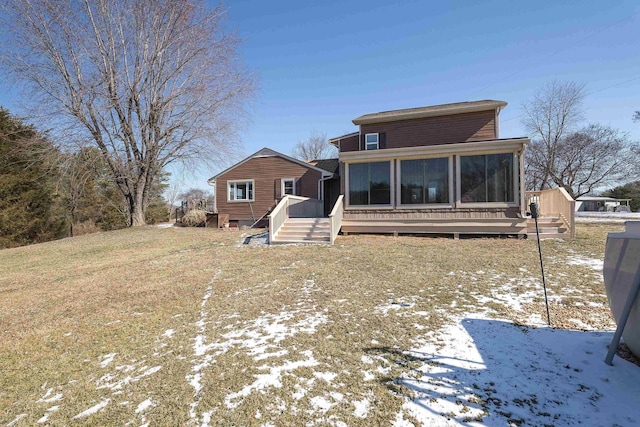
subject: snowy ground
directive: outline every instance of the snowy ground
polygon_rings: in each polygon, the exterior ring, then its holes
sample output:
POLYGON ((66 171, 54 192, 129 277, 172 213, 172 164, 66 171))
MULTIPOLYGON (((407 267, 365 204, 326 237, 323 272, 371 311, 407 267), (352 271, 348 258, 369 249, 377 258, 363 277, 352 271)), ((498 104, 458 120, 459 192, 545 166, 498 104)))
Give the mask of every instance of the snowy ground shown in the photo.
MULTIPOLYGON (((193 288, 194 310, 176 313, 149 337, 150 347, 137 349, 133 355, 115 347, 104 347, 96 358, 82 362, 94 366, 93 375, 85 379, 45 383, 29 409, 0 416, 2 426, 90 423, 99 425, 115 419, 117 425, 146 426, 166 423, 171 414, 182 413, 179 425, 248 425, 266 427, 286 425, 492 426, 569 426, 573 425, 640 426, 640 367, 617 356, 612 367, 603 362, 613 332, 606 311, 601 279, 602 260, 580 241, 548 241, 545 249, 558 251, 547 259, 553 320, 562 316, 564 323, 548 327, 540 303, 542 290, 532 242, 512 240, 482 240, 462 242, 487 253, 505 248, 499 257, 488 256, 480 268, 467 259, 425 281, 425 270, 444 264, 429 247, 438 244, 458 250, 460 242, 363 237, 352 247, 265 247, 264 235, 249 240, 237 234, 225 250, 218 251, 219 267, 206 276, 206 286, 193 288), (367 266, 367 256, 351 264, 368 242, 380 244, 388 251, 401 250, 406 265, 367 266), (81 405, 71 401, 77 381, 83 381, 81 391, 93 395, 81 405), (521 251, 506 267, 500 264, 511 246, 521 251), (271 263, 269 269, 248 268, 267 258, 271 263), (240 270, 233 264, 244 258, 255 257, 240 270), (523 266, 524 250, 529 251, 534 262, 523 266), (399 282, 394 268, 406 273, 399 282), (166 377, 176 386, 165 389, 166 377), (580 318, 558 311, 573 310, 580 318), (580 275, 577 283, 567 278, 580 275), (335 279, 347 275, 343 283, 335 279)), ((214 242, 202 252, 209 264, 213 258, 214 242)), ((116 319, 105 326, 117 330, 125 323, 116 319)), ((154 315, 150 312, 134 312, 136 318, 154 315)), ((148 264, 156 269, 156 258, 148 264)))
MULTIPOLYGON (((544 327, 533 328, 471 314, 442 329, 438 334, 445 344, 441 347, 429 343, 401 353, 399 357, 421 362, 419 366, 397 381, 413 391, 407 394, 404 410, 426 425, 574 425, 584 424, 603 426, 607 425, 632 426, 640 422, 640 407, 637 400, 640 395, 640 367, 617 357, 613 367, 602 362, 613 333, 560 330, 544 327)), ((413 425, 399 419, 395 426, 413 425)))
POLYGON ((640 221, 640 212, 627 213, 623 212, 576 212, 575 218, 578 223, 601 222, 607 222, 622 223, 628 221, 640 221))

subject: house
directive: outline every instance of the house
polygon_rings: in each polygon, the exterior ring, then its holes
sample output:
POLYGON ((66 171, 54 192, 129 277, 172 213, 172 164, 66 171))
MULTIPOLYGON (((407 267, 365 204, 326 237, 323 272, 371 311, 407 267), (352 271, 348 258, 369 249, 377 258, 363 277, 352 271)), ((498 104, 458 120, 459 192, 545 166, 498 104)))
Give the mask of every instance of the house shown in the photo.
POLYGON ((610 197, 603 197, 581 196, 576 199, 576 211, 581 212, 617 212, 619 211, 630 212, 629 203, 631 199, 618 199, 610 197))
POLYGON ((463 234, 527 236, 535 226, 527 216, 527 204, 533 200, 540 205, 540 211, 545 220, 542 224, 547 233, 554 237, 574 233, 574 201, 563 188, 524 193, 524 152, 529 138, 500 138, 500 113, 507 103, 503 101, 483 100, 388 111, 364 115, 352 120, 358 131, 329 139, 339 152, 339 159, 318 160, 306 163, 265 148, 209 180, 216 188, 217 212, 229 214, 233 223, 250 226, 264 216, 269 218, 270 242, 325 241, 333 242, 338 233, 425 233, 457 235, 463 234))
POLYGON ((229 215, 229 222, 233 227, 251 226, 265 217, 285 195, 298 196, 317 201, 316 206, 311 212, 320 216, 324 215, 324 204, 321 200, 325 191, 324 181, 333 178, 334 173, 310 163, 303 162, 268 148, 264 148, 209 179, 208 183, 214 187, 215 203, 214 212, 223 215, 229 215))
POLYGON ((481 234, 500 234, 523 235, 527 233, 526 206, 524 196, 524 150, 530 139, 524 137, 501 139, 499 121, 501 110, 508 104, 502 101, 485 100, 388 111, 364 115, 352 120, 359 130, 352 133, 333 138, 329 141, 339 149, 340 171, 340 189, 345 198, 341 227, 342 232, 481 234))

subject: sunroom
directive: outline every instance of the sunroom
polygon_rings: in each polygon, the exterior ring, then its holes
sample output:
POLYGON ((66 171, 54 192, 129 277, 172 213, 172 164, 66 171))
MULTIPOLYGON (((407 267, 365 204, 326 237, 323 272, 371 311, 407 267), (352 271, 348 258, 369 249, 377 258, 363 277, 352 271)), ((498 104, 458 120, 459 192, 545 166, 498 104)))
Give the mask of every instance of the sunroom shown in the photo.
POLYGON ((498 233, 520 234, 526 226, 524 199, 524 149, 529 140, 525 138, 517 138, 441 145, 347 152, 340 153, 340 159, 344 166, 344 181, 345 207, 343 231, 384 232, 451 232, 490 233, 493 227, 498 233), (474 224, 478 229, 473 231, 469 224, 474 224), (479 222, 483 223, 485 227, 477 227, 479 222))

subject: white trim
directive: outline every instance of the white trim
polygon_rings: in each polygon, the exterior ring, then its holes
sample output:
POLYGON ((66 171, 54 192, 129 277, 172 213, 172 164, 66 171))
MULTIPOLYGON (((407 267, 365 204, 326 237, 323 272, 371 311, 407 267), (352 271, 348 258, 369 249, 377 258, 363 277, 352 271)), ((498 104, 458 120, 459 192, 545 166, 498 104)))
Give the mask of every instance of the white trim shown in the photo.
POLYGON ((284 195, 296 195, 296 185, 297 179, 294 177, 289 177, 287 178, 281 178, 281 197, 284 197, 284 195), (292 182, 293 186, 292 188, 293 192, 294 193, 288 194, 290 193, 285 193, 285 181, 292 182))
MULTIPOLYGON (((255 202, 255 179, 237 179, 235 180, 227 180, 227 202, 231 203, 240 202, 255 202), (252 198, 241 199, 237 199, 231 200, 230 196, 231 194, 231 185, 239 183, 251 183, 251 192, 247 187, 247 196, 251 193, 252 198)), ((237 185, 236 188, 237 191, 237 185)))
POLYGON ((454 185, 453 178, 453 155, 445 156, 433 156, 418 158, 397 158, 396 179, 396 209, 452 209, 454 206, 454 194, 453 189, 454 185), (426 160, 434 158, 447 158, 448 162, 448 171, 447 175, 448 183, 448 195, 449 202, 447 203, 408 204, 402 204, 401 199, 401 163, 405 160, 426 160))
POLYGON ((379 133, 367 133, 365 134, 364 145, 364 150, 367 151, 375 150, 379 150, 379 148, 380 138, 379 133), (376 139, 375 144, 375 148, 369 148, 369 144, 370 144, 367 140, 369 136, 374 136, 375 134, 376 139))
POLYGON ((344 163, 348 162, 352 163, 388 160, 405 157, 416 157, 425 158, 431 156, 441 157, 456 154, 488 154, 513 152, 522 150, 530 142, 529 138, 513 138, 515 139, 494 140, 449 144, 445 144, 430 146, 408 147, 377 150, 372 150, 341 152, 339 155, 339 160, 344 163))
MULTIPOLYGON (((382 205, 351 205, 350 202, 349 175, 350 163, 344 163, 345 179, 345 210, 359 210, 382 209, 394 209, 395 191, 394 192, 395 182, 395 169, 393 160, 387 160, 390 165, 389 177, 390 181, 390 203, 382 205)), ((375 162, 367 162, 370 163, 381 163, 385 161, 377 161, 375 162)))

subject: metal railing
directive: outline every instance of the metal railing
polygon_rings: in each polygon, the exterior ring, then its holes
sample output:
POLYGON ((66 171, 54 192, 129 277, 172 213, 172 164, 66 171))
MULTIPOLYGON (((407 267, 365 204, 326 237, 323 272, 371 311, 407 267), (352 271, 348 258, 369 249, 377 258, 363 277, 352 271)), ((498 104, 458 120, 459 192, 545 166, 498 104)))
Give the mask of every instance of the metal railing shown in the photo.
POLYGON ((344 208, 344 195, 340 195, 337 200, 329 216, 331 225, 330 239, 330 243, 333 245, 336 237, 339 232, 342 225, 343 214, 344 208))
POLYGON ((564 188, 557 188, 548 190, 534 191, 525 191, 526 203, 527 208, 532 201, 538 204, 541 216, 557 216, 561 219, 568 230, 571 238, 575 238, 575 201, 564 188))

